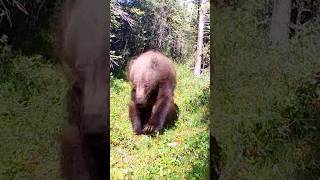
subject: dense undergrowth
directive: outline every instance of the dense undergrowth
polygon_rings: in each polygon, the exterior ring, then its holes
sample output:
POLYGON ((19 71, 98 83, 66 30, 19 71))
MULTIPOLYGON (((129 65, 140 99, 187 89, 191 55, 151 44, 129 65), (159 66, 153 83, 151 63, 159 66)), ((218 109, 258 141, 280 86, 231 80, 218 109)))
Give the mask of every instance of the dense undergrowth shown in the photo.
POLYGON ((130 101, 130 85, 125 79, 111 77, 110 119, 111 121, 111 171, 111 179, 121 179, 125 178, 134 179, 208 179, 209 171, 208 155, 209 141, 208 118, 209 86, 209 73, 207 72, 199 79, 195 78, 188 65, 176 64, 177 78, 177 86, 175 92, 175 101, 179 109, 179 117, 175 127, 167 129, 163 134, 152 137, 145 135, 134 135, 128 115, 128 105, 130 101))
POLYGON ((10 46, 7 45, 5 36, 2 36, 0 43, 0 139, 0 152, 1 156, 0 163, 0 179, 59 179, 60 174, 59 159, 60 161, 59 138, 61 131, 61 124, 65 115, 64 100, 67 88, 67 83, 63 74, 61 67, 45 62, 41 56, 32 56, 28 57, 12 52, 10 46))
POLYGON ((320 71, 319 51, 320 43, 315 34, 320 35, 316 25, 298 38, 291 38, 288 49, 272 49, 268 40, 268 30, 259 26, 257 18, 250 11, 238 9, 226 8, 214 10, 215 22, 215 59, 214 63, 215 69, 211 103, 212 114, 211 129, 218 142, 220 149, 219 157, 220 175, 221 179, 314 179, 320 175, 319 139, 320 135, 320 110, 319 85, 312 77, 314 73, 320 71))

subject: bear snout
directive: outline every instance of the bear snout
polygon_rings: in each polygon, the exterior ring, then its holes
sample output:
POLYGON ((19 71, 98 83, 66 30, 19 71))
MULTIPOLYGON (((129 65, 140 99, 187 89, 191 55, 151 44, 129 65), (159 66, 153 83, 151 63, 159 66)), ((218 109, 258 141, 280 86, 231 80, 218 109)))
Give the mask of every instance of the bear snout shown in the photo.
POLYGON ((136 105, 139 107, 144 107, 146 103, 145 98, 141 97, 137 97, 136 100, 136 105))

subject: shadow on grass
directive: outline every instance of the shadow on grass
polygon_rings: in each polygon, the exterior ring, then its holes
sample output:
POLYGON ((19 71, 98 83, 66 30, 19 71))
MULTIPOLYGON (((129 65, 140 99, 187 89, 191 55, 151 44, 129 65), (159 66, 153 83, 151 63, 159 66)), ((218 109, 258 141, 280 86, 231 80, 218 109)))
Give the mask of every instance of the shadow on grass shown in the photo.
POLYGON ((176 123, 179 117, 180 111, 179 107, 175 104, 174 103, 175 108, 175 112, 173 117, 171 121, 165 126, 164 130, 168 130, 169 129, 174 128, 176 127, 176 123))
POLYGON ((219 168, 220 156, 220 149, 218 145, 215 137, 210 135, 210 161, 207 161, 208 164, 209 162, 209 169, 207 165, 207 164, 204 163, 192 166, 192 169, 189 173, 187 177, 191 179, 193 178, 200 179, 206 178, 214 180, 218 180, 219 178, 220 166, 219 168), (205 177, 203 176, 204 174, 209 175, 210 173, 210 176, 209 177, 205 177))
POLYGON ((175 109, 175 113, 174 113, 172 118, 171 119, 168 124, 166 124, 164 128, 159 132, 157 133, 145 134, 150 136, 152 137, 156 137, 157 134, 161 134, 160 135, 164 133, 164 132, 168 130, 176 127, 176 123, 179 117, 180 111, 179 107, 175 104, 174 103, 175 109))
POLYGON ((213 136, 210 132, 210 145, 209 149, 210 157, 210 179, 217 180, 219 179, 220 171, 220 167, 219 163, 221 162, 220 156, 221 148, 220 148, 216 139, 215 136, 213 136))
MULTIPOLYGON (((207 174, 209 176, 210 173, 210 178, 215 180, 219 179, 220 165, 219 166, 220 160, 220 156, 221 148, 220 148, 216 139, 215 136, 210 133, 210 137, 209 154, 209 158, 207 162, 208 164, 202 163, 203 164, 194 165, 189 173, 187 177, 190 178, 205 178, 201 175, 203 174, 207 174)), ((190 106, 193 107, 193 110, 196 111, 207 106, 209 109, 209 88, 206 88, 202 89, 200 94, 191 101, 190 102, 190 106)), ((210 113, 206 112, 202 117, 200 123, 205 123, 209 126, 210 113)))

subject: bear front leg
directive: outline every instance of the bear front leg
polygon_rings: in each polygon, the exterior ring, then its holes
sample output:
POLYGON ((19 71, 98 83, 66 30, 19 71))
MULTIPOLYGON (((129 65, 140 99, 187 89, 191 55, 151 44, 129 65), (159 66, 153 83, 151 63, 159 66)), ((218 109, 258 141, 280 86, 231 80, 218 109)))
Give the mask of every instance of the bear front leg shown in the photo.
POLYGON ((142 134, 142 128, 140 114, 139 110, 136 105, 133 101, 131 101, 129 109, 129 114, 132 125, 133 131, 137 134, 142 134))
POLYGON ((161 131, 164 127, 164 126, 170 117, 174 109, 174 105, 173 100, 171 97, 163 97, 159 99, 158 99, 154 107, 153 108, 151 117, 149 121, 143 129, 143 133, 152 133, 161 131))

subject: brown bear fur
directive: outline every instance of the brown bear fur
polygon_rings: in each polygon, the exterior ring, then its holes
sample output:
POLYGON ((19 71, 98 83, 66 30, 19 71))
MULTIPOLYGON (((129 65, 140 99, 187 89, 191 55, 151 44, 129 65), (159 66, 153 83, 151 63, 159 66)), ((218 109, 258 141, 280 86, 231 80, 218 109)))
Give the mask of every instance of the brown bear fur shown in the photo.
POLYGON ((56 31, 56 47, 55 45, 56 54, 70 69, 73 83, 69 91, 68 98, 68 120, 63 130, 63 136, 61 145, 62 153, 61 163, 63 179, 73 180, 77 179, 82 180, 94 180, 107 179, 108 161, 108 154, 107 156, 108 146, 107 138, 109 115, 108 109, 107 95, 109 90, 108 85, 108 67, 106 61, 107 54, 106 53, 107 46, 106 39, 106 27, 105 14, 107 9, 105 1, 95 0, 90 1, 84 0, 66 0, 63 5, 56 31))
POLYGON ((174 102, 174 91, 176 84, 176 75, 174 65, 170 59, 156 50, 150 50, 131 60, 129 64, 127 73, 128 79, 131 83, 132 87, 131 96, 131 100, 129 108, 129 114, 134 132, 137 134, 147 134, 162 131, 166 125, 175 120, 176 116, 176 108, 174 102))

